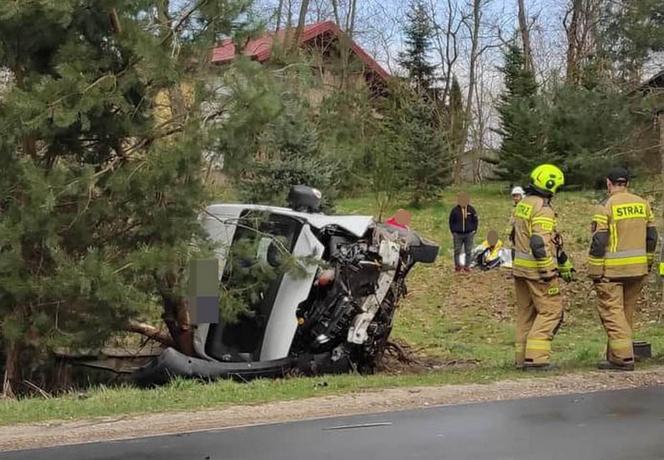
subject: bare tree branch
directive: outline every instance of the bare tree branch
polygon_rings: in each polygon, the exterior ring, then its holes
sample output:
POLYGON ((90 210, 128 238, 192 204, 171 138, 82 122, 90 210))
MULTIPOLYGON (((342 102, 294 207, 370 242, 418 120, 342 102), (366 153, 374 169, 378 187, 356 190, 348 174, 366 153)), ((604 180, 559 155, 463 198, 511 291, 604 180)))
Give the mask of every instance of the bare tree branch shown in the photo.
POLYGON ((519 29, 520 34, 521 34, 523 51, 527 69, 534 72, 534 62, 532 54, 530 35, 530 28, 527 22, 527 18, 524 0, 518 0, 518 7, 519 29))
POLYGON ((169 347, 175 347, 175 343, 169 333, 148 324, 131 320, 125 329, 129 332, 140 334, 146 337, 169 347))
POLYGON ((279 0, 279 1, 276 14, 276 31, 279 31, 281 27, 281 24, 284 6, 284 0, 279 0))

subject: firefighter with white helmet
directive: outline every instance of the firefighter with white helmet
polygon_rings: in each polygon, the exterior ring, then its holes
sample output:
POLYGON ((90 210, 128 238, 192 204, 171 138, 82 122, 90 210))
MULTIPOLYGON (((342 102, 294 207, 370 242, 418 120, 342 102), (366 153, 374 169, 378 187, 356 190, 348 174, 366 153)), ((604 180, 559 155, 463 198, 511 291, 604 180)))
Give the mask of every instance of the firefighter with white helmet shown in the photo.
MULTIPOLYGON (((523 188, 519 186, 515 186, 511 191, 511 196, 514 204, 514 208, 510 217, 509 226, 506 230, 506 235, 508 235, 508 239, 513 249, 514 243, 514 232, 515 214, 516 207, 521 200, 525 197, 525 192, 523 188)), ((512 253, 512 258, 514 255, 512 253)))
POLYGON ((512 189, 511 194, 513 200, 515 205, 522 200, 525 196, 525 192, 523 188, 519 186, 517 186, 512 189))

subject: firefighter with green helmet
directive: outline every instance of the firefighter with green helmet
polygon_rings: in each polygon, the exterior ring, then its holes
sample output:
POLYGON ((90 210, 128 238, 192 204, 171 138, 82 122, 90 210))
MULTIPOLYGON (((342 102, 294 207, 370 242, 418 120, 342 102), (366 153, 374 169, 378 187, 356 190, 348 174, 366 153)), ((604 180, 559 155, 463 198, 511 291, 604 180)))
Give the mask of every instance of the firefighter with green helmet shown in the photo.
POLYGON ((564 173, 557 167, 550 164, 543 164, 533 170, 530 177, 531 181, 526 190, 526 196, 517 204, 514 217, 514 249, 513 274, 515 283, 517 310, 516 341, 516 366, 528 370, 546 370, 552 368, 550 361, 552 340, 563 321, 563 305, 559 280, 572 281, 573 269, 571 262, 563 250, 561 237, 557 230, 556 214, 551 203, 553 197, 564 184, 564 173))

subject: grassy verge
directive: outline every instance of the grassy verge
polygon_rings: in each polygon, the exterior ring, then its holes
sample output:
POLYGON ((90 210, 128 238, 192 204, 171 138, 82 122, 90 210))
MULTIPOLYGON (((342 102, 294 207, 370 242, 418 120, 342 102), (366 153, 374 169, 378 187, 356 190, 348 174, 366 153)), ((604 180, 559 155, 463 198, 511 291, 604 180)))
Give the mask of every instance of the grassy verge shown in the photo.
MULTIPOLYGON (((73 394, 51 399, 39 399, 33 398, 17 401, 5 401, 0 404, 0 425, 61 420, 182 411, 194 411, 210 409, 219 409, 232 405, 247 405, 277 401, 299 400, 303 398, 391 388, 454 384, 487 383, 508 379, 549 377, 553 374, 533 374, 515 370, 510 367, 478 367, 469 369, 457 369, 419 374, 358 376, 354 375, 326 376, 315 378, 297 378, 273 380, 258 380, 247 383, 220 381, 208 384, 187 380, 177 380, 166 386, 149 390, 142 390, 130 387, 110 388, 99 387, 82 394, 73 394)), ((584 367, 576 367, 558 370, 557 374, 582 371, 584 367)))
MULTIPOLYGON (((488 382, 509 378, 521 378, 525 374, 512 370, 514 328, 512 283, 507 272, 499 271, 458 276, 452 272, 451 239, 447 229, 447 216, 454 203, 455 190, 450 190, 439 203, 413 210, 413 228, 441 243, 441 255, 434 266, 421 266, 414 271, 409 283, 409 293, 397 314, 394 337, 408 344, 420 357, 443 364, 453 361, 472 361, 472 366, 452 367, 421 373, 384 374, 371 376, 352 375, 286 379, 273 381, 261 380, 245 384, 223 381, 207 385, 190 381, 180 381, 151 391, 131 388, 96 388, 82 395, 72 394, 52 399, 30 399, 0 402, 0 424, 157 412, 217 408, 235 404, 248 404, 391 387, 488 382)), ((567 248, 579 272, 579 281, 564 287, 566 314, 565 324, 554 342, 554 359, 561 367, 561 372, 573 372, 591 368, 602 353, 606 339, 598 318, 591 285, 584 276, 583 264, 589 240, 589 224, 593 203, 599 196, 589 193, 563 193, 555 202, 567 248)), ((493 228, 504 234, 512 207, 508 191, 497 185, 472 188, 473 203, 480 214, 480 235, 493 228)), ((664 334, 658 280, 653 279, 646 289, 636 321, 636 338, 651 341, 654 351, 664 350, 664 334)), ((347 199, 339 204, 339 212, 374 214, 374 205, 370 198, 347 199)))

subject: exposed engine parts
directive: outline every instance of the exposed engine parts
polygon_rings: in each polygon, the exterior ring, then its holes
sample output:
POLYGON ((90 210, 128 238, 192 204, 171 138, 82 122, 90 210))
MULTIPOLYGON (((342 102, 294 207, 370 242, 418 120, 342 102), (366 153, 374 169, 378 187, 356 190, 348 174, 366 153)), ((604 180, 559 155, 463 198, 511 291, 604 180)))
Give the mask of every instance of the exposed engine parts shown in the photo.
POLYGON ((303 260, 301 273, 284 272, 269 281, 252 299, 249 311, 232 322, 196 325, 194 340, 195 356, 186 356, 172 349, 166 350, 159 359, 136 374, 138 382, 149 384, 162 382, 174 376, 201 378, 277 376, 294 371, 309 374, 350 371, 372 372, 382 358, 392 327, 396 307, 406 291, 405 278, 416 263, 433 263, 437 257, 438 245, 426 241, 411 231, 376 223, 370 216, 329 216, 312 212, 320 203, 320 195, 301 187, 291 192, 291 205, 307 212, 298 212, 292 209, 252 205, 212 205, 208 209, 203 223, 211 239, 219 244, 221 283, 232 282, 230 256, 233 248, 242 246, 254 231, 262 236, 255 253, 244 264, 264 263, 275 265, 279 259, 273 248, 276 243, 291 256, 303 260))

